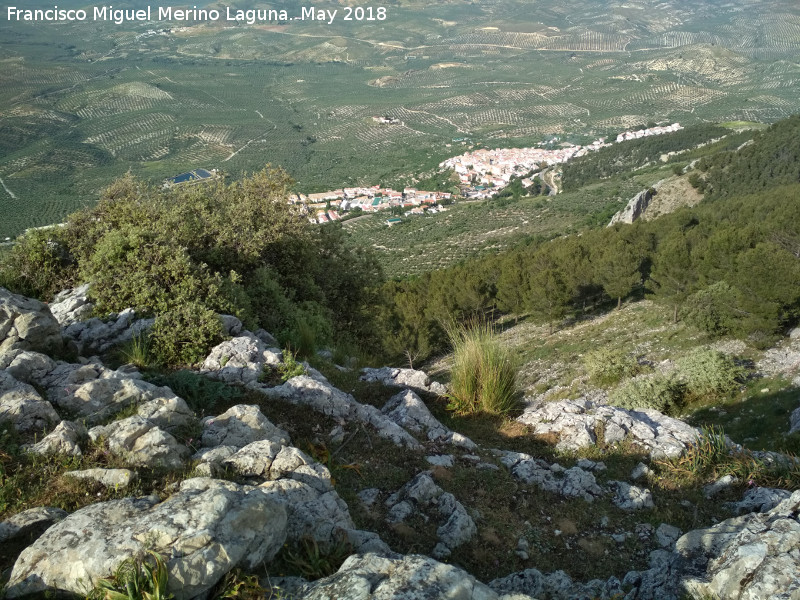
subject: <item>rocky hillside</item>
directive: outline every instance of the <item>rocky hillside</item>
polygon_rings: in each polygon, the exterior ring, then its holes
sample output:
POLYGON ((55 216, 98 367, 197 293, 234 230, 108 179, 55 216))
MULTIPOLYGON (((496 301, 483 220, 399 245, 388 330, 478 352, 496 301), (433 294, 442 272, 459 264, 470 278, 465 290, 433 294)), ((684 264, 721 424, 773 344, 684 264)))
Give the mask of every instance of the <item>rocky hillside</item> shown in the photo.
MULTIPOLYGON (((607 405, 602 397, 544 401, 532 398, 517 421, 452 417, 443 407, 447 388, 420 371, 399 368, 357 369, 321 357, 315 368, 281 352, 267 331, 249 332, 232 316, 221 317, 227 337, 192 371, 155 375, 118 361, 113 349, 135 342, 151 323, 128 311, 93 319, 84 287, 61 294, 51 306, 0 289, 0 559, 7 598, 33 597, 49 591, 104 598, 97 586, 124 585, 119 565, 165 567, 167 591, 177 598, 506 598, 793 598, 800 594, 800 492, 785 485, 797 481, 797 462, 785 455, 752 452, 651 409, 629 410, 607 405), (753 464, 749 481, 712 470, 709 482, 678 475, 715 453, 753 464)), ((798 355, 785 348, 771 354, 778 369, 795 370, 798 355)))

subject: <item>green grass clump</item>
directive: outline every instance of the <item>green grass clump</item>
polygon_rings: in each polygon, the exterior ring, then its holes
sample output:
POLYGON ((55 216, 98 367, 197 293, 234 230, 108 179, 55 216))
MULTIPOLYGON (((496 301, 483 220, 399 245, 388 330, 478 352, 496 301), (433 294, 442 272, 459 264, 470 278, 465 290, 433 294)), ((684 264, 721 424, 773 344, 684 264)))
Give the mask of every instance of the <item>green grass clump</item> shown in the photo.
POLYGON ((610 397, 611 403, 619 407, 627 409, 650 408, 666 414, 675 414, 681 406, 682 398, 682 392, 681 385, 673 378, 658 373, 646 376, 636 377, 625 382, 614 390, 610 397))
POLYGON ((503 414, 511 411, 517 406, 516 377, 516 362, 510 351, 498 341, 490 325, 486 324, 474 324, 465 328, 450 328, 448 333, 454 354, 454 363, 451 373, 451 387, 449 408, 459 414, 467 414, 481 412, 493 414, 503 414))
POLYGON ((613 385, 625 378, 634 376, 640 371, 640 367, 634 357, 622 350, 603 347, 584 356, 584 363, 592 381, 599 385, 613 385))
POLYGON ((727 440, 724 431, 720 428, 709 427, 702 430, 702 436, 679 457, 657 463, 669 477, 683 484, 703 483, 716 480, 729 474, 748 485, 794 489, 800 484, 800 462, 794 457, 788 454, 785 458, 768 461, 764 460, 748 450, 732 447, 727 440))
POLYGON ((135 335, 118 349, 117 354, 120 361, 124 363, 132 364, 140 369, 146 369, 154 367, 158 365, 158 361, 153 351, 151 342, 148 334, 143 332, 135 335))
POLYGON ((167 589, 168 581, 168 571, 163 558, 157 553, 148 550, 151 560, 130 558, 122 562, 111 577, 99 580, 97 585, 88 596, 88 600, 168 600, 174 597, 167 589))

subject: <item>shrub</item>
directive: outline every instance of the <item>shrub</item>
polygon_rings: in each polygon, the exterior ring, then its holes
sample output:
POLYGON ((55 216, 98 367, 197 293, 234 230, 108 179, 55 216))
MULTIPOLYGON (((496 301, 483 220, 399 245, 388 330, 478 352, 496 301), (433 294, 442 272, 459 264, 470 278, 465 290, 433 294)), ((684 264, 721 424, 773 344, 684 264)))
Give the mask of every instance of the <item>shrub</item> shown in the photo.
POLYGON ((194 364, 205 358, 212 347, 223 340, 222 324, 215 312, 196 302, 189 302, 157 316, 150 335, 156 355, 166 365, 189 365, 194 364))
POLYGON ((449 327, 448 334, 454 353, 454 363, 451 373, 451 389, 448 408, 462 414, 482 412, 494 414, 504 414, 514 409, 517 403, 516 384, 516 364, 511 352, 498 341, 490 325, 486 324, 474 324, 465 328, 449 327))
POLYGON ((738 388, 745 375, 745 369, 736 365, 733 359, 718 351, 710 349, 697 349, 680 359, 677 363, 678 376, 684 385, 688 394, 694 398, 717 398, 729 394, 738 388))
POLYGON ((213 409, 217 402, 231 403, 241 397, 242 393, 239 389, 209 378, 189 370, 179 370, 168 374, 151 378, 151 382, 157 385, 168 386, 179 396, 184 399, 193 411, 203 413, 213 409))
POLYGON ((613 385, 625 378, 635 376, 640 370, 640 366, 633 356, 622 351, 605 348, 601 348, 587 354, 584 358, 584 363, 592 381, 599 385, 613 385))
POLYGON ((610 396, 611 403, 621 408, 630 409, 648 408, 657 410, 665 414, 674 414, 678 412, 682 401, 682 387, 674 378, 657 373, 655 374, 636 377, 627 381, 615 389, 610 396))
POLYGON ((18 239, 16 244, 0 263, 0 286, 23 295, 49 300, 58 292, 72 284, 76 275, 76 269, 68 248, 63 239, 64 233, 61 228, 49 228, 42 230, 33 230, 18 239))

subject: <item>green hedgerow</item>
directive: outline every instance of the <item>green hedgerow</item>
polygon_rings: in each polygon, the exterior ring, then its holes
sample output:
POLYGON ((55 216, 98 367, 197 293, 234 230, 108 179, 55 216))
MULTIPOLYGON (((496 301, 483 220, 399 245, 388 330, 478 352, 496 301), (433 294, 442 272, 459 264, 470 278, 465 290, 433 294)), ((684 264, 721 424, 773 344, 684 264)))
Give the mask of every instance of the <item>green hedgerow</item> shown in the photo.
POLYGON ((516 408, 517 402, 516 377, 516 362, 510 351, 498 341, 490 325, 486 324, 474 324, 463 328, 449 327, 448 333, 454 354, 454 363, 451 373, 451 389, 448 407, 458 413, 467 414, 479 412, 494 414, 505 414, 516 408))

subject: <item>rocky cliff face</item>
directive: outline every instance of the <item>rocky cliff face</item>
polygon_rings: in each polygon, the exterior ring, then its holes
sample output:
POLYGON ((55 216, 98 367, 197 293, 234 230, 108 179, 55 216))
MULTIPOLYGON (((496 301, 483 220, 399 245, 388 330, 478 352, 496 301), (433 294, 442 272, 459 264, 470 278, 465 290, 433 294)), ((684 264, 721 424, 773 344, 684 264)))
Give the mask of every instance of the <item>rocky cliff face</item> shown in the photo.
POLYGON ((630 224, 641 217, 649 205, 656 193, 654 187, 640 192, 629 201, 625 208, 614 215, 608 225, 609 227, 619 223, 623 223, 630 224))
MULTIPOLYGON (((86 306, 77 293, 61 296, 71 306, 48 306, 0 290, 0 417, 28 441, 27 453, 78 458, 98 451, 107 457, 108 468, 68 469, 66 474, 103 497, 69 513, 46 506, 11 514, 0 525, 0 543, 21 548, 7 577, 7 597, 18 598, 55 590, 81 593, 112 573, 123 560, 152 551, 165 557, 171 591, 177 599, 202 598, 234 567, 248 571, 273 564, 284 545, 310 541, 321 550, 346 544, 350 555, 335 574, 317 580, 281 579, 283 594, 296 599, 439 598, 506 599, 565 598, 677 599, 687 593, 725 598, 793 598, 800 595, 800 491, 755 489, 730 511, 746 513, 686 534, 666 521, 655 528, 646 522, 661 499, 648 486, 649 460, 680 455, 701 432, 655 411, 628 411, 583 399, 530 406, 519 419, 538 435, 555 436, 565 451, 627 441, 639 447, 644 461, 629 476, 610 478, 602 461, 582 459, 569 466, 506 448, 484 447, 436 419, 423 398, 447 391, 421 371, 388 368, 364 370, 360 377, 366 384, 390 386, 391 398, 381 407, 363 403, 312 368, 276 387, 263 382, 263 369, 282 364, 283 356, 267 332, 248 332, 232 316, 224 319, 231 338, 213 349, 197 372, 245 391, 259 402, 234 404, 216 414, 202 414, 168 387, 153 385, 131 366, 111 369, 98 357, 54 358, 70 340, 73 350, 98 350, 128 338, 141 321, 132 313, 88 321, 73 317, 86 306), (637 531, 609 534, 623 544, 633 536, 648 538, 649 560, 646 567, 581 582, 558 570, 546 572, 533 566, 480 581, 460 567, 443 562, 465 548, 492 540, 487 521, 466 497, 446 491, 443 474, 456 463, 466 472, 507 473, 523 490, 536 489, 554 505, 561 502, 607 503, 626 513, 646 515, 637 531), (286 423, 270 421, 260 408, 274 402, 300 408, 306 420, 337 423, 330 433, 318 436, 343 449, 356 435, 385 444, 397 462, 427 464, 401 485, 360 489, 346 501, 328 467, 295 445, 286 423), (382 537, 397 530, 412 535, 426 527, 426 554, 397 554, 382 537), (173 481, 156 495, 142 483, 158 472, 172 473, 173 481), (373 524, 367 531, 355 522, 373 524)), ((517 546, 506 551, 527 561, 530 541, 521 530, 517 546)))

